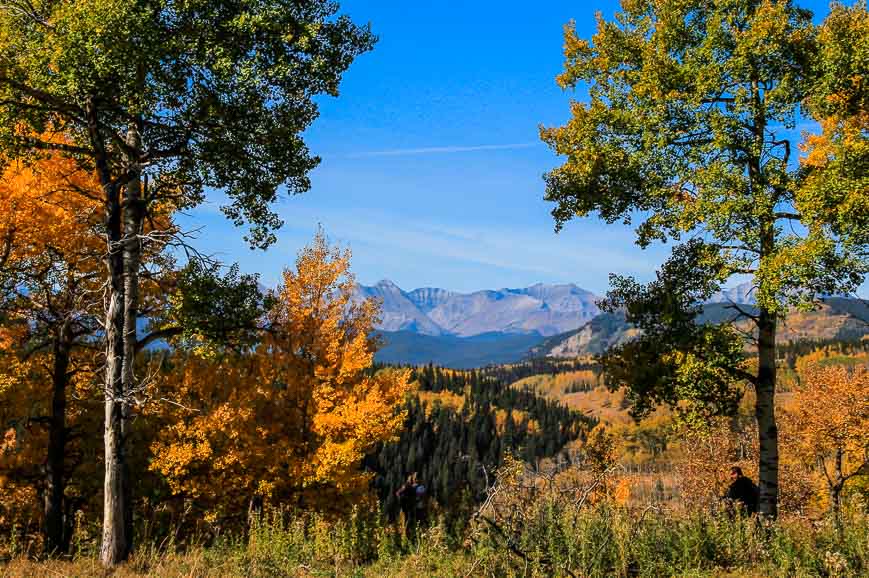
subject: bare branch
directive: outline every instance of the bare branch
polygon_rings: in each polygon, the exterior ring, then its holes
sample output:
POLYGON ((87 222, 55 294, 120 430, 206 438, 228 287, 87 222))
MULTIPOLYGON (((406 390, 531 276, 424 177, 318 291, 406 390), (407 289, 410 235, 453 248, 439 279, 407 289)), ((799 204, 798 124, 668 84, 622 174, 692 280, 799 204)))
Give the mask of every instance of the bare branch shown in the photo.
POLYGON ((182 328, 177 326, 165 328, 149 333, 149 334, 136 342, 136 351, 138 352, 142 350, 152 343, 159 340, 175 336, 182 333, 182 328))

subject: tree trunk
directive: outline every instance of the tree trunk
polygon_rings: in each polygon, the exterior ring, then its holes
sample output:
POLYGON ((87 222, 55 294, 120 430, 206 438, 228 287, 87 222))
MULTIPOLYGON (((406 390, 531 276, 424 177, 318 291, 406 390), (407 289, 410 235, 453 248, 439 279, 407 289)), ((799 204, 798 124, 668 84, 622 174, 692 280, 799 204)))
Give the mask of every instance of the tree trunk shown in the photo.
MULTIPOLYGON (((136 391, 135 369, 139 294, 139 281, 138 276, 141 255, 139 235, 141 231, 144 212, 142 208, 141 187, 141 173, 137 157, 128 161, 130 176, 123 205, 124 217, 123 263, 124 269, 124 314, 122 379, 124 391, 129 395, 136 391)), ((127 507, 124 513, 124 523, 129 549, 133 547, 133 507, 132 476, 126 471, 124 477, 124 496, 127 507)), ((127 134, 127 144, 137 152, 141 146, 137 127, 132 127, 127 134)), ((124 403, 124 412, 122 424, 122 435, 126 441, 130 403, 124 403)), ((125 461, 124 468, 129 470, 129 463, 125 461)))
POLYGON ((127 398, 123 380, 125 306, 124 291, 124 263, 122 231, 122 210, 120 194, 121 185, 113 179, 107 152, 98 117, 99 113, 93 96, 87 96, 85 107, 89 137, 95 153, 95 165, 104 195, 106 238, 107 249, 106 258, 108 281, 106 294, 105 341, 106 350, 104 391, 105 403, 104 442, 104 459, 105 463, 103 529, 100 559, 104 566, 111 567, 125 560, 130 552, 131 536, 127 529, 129 503, 124 430, 124 408, 127 398))
POLYGON ((125 527, 126 511, 129 507, 125 490, 125 478, 128 474, 124 446, 123 417, 125 394, 122 376, 124 324, 124 278, 121 233, 121 211, 118 186, 110 185, 106 212, 108 255, 107 260, 109 279, 108 302, 105 325, 106 341, 105 416, 104 442, 105 446, 104 508, 103 533, 100 559, 105 566, 112 566, 125 560, 129 553, 129 538, 125 527))
POLYGON ((65 421, 66 403, 66 391, 69 379, 70 347, 68 335, 68 329, 65 325, 60 328, 60 334, 55 337, 53 351, 52 386, 53 386, 48 448, 46 466, 46 483, 44 511, 45 519, 45 551, 50 555, 64 553, 66 546, 64 535, 64 491, 65 487, 64 460, 67 433, 65 421))
POLYGON ((829 486, 830 490, 830 506, 834 524, 837 535, 841 538, 842 533, 841 516, 841 493, 845 480, 842 469, 843 451, 840 447, 836 451, 834 465, 835 469, 834 473, 835 477, 834 482, 829 486))
POLYGON ((763 516, 774 519, 777 515, 779 454, 778 453, 778 439, 775 410, 776 364, 776 330, 777 322, 775 313, 761 307, 758 320, 758 370, 756 388, 756 400, 755 413, 758 427, 759 445, 759 498, 758 511, 763 516))

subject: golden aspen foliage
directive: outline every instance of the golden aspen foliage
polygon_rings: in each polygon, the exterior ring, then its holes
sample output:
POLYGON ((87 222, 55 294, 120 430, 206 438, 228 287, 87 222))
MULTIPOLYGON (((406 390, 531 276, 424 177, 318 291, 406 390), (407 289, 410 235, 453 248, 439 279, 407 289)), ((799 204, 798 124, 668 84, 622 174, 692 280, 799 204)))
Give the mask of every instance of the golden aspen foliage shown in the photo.
MULTIPOLYGON (((442 407, 448 408, 459 413, 466 402, 466 396, 462 395, 456 394, 448 390, 438 392, 426 391, 419 391, 417 395, 421 404, 425 407, 426 416, 430 416, 433 409, 438 404, 442 407)), ((498 423, 499 427, 503 425, 503 421, 506 417, 506 412, 498 423)))
POLYGON ((24 529, 29 519, 33 530, 42 523, 40 494, 45 488, 53 389, 60 388, 64 399, 62 428, 68 440, 56 466, 66 472, 63 485, 66 498, 82 508, 97 489, 88 480, 96 475, 98 437, 82 433, 99 430, 97 406, 88 406, 87 399, 95 394, 89 377, 97 362, 92 351, 74 347, 91 336, 96 328, 92 315, 101 309, 102 258, 99 249, 101 242, 94 228, 100 218, 100 206, 87 193, 100 187, 93 176, 80 171, 72 160, 55 153, 29 165, 9 164, 0 176, 0 440, 0 533, 15 525, 24 529), (67 475, 76 472, 74 481, 67 475))
POLYGON ((620 506, 628 506, 631 498, 632 479, 628 476, 621 476, 618 480, 613 491, 613 496, 614 502, 620 506))
POLYGON ((818 368, 835 365, 851 366, 862 365, 869 367, 869 353, 865 352, 843 353, 830 347, 822 347, 797 358, 794 366, 800 381, 804 381, 814 374, 818 368))
POLYGON ((321 231, 311 245, 300 251, 294 269, 286 269, 260 341, 249 353, 229 353, 217 358, 187 357, 163 377, 165 392, 176 403, 158 407, 168 422, 151 447, 154 457, 150 467, 164 476, 173 492, 193 500, 213 521, 246 512, 251 500, 333 511, 367 494, 370 475, 361 469, 362 458, 378 443, 395 437, 405 418, 399 408, 409 388, 409 371, 389 370, 371 373, 376 341, 371 337, 380 306, 372 300, 354 301, 355 280, 350 271, 350 253, 330 246, 321 231))
POLYGON ((84 271, 102 267, 98 250, 101 240, 93 231, 92 227, 101 216, 99 203, 87 197, 87 192, 100 189, 94 176, 79 171, 74 162, 60 155, 53 155, 29 166, 14 164, 7 167, 0 179, 0 241, 3 251, 2 271, 7 274, 14 268, 28 266, 32 269, 34 260, 52 259, 64 262, 69 270, 84 271))
MULTIPOLYGON (((99 199, 100 184, 95 174, 82 171, 74 160, 59 153, 53 153, 30 164, 14 163, 7 166, 0 177, 0 282, 6 290, 9 283, 47 285, 52 292, 60 293, 69 286, 75 284, 75 301, 62 304, 69 309, 102 308, 102 289, 105 273, 105 241, 102 230, 104 216, 103 205, 99 199)), ((150 266, 172 262, 166 257, 160 255, 176 228, 171 219, 173 205, 164 202, 153 207, 143 230, 143 262, 150 266)), ((27 300, 31 306, 47 300, 45 296, 29 291, 27 300)), ((158 290, 145 280, 143 290, 146 302, 158 290)))
MULTIPOLYGON (((103 307, 105 276, 103 225, 104 209, 99 199, 100 183, 94 174, 82 170, 74 160, 57 152, 23 163, 9 163, 0 176, 0 436, 4 440, 0 455, 0 529, 30 519, 32 526, 45 526, 42 498, 47 491, 51 466, 63 472, 55 480, 63 489, 62 498, 69 506, 66 525, 77 509, 89 509, 98 492, 100 460, 100 403, 101 391, 93 376, 102 362, 95 349, 103 307), (49 460, 51 431, 55 433, 54 463, 49 460)), ((143 263, 152 273, 142 283, 143 311, 154 313, 167 294, 159 286, 154 272, 171 265, 171 258, 162 252, 174 230, 169 203, 153 206, 142 232, 143 263)), ((57 137, 51 137, 59 145, 65 144, 57 137)))
POLYGON ((823 367, 816 366, 810 370, 802 386, 796 390, 790 403, 783 414, 783 433, 788 446, 796 457, 809 467, 815 466, 827 490, 830 512, 838 519, 841 493, 846 483, 859 476, 869 476, 869 368, 863 365, 857 365, 851 368, 840 365, 823 367))
POLYGON ((31 466, 38 463, 36 453, 45 446, 45 440, 38 446, 30 442, 31 428, 26 416, 20 415, 32 407, 32 401, 28 402, 32 392, 31 387, 22 387, 23 382, 29 384, 33 363, 19 359, 16 350, 21 339, 22 327, 0 327, 0 532, 10 532, 12 525, 36 514, 36 489, 32 483, 22 483, 23 476, 36 474, 31 466))
POLYGON ((807 133, 799 148, 803 154, 800 159, 806 178, 801 187, 798 208, 808 217, 807 224, 812 228, 824 223, 830 223, 834 232, 846 238, 853 237, 857 243, 865 243, 869 237, 869 175, 866 170, 869 159, 869 36, 869 14, 865 1, 859 1, 850 6, 838 3, 831 4, 831 12, 819 29, 817 53, 814 57, 817 70, 816 89, 806 103, 808 112, 818 122, 820 130, 816 133, 807 133))
POLYGON ((603 473, 615 464, 617 459, 616 450, 616 440, 605 424, 597 424, 589 433, 583 446, 584 455, 591 469, 595 473, 603 473))

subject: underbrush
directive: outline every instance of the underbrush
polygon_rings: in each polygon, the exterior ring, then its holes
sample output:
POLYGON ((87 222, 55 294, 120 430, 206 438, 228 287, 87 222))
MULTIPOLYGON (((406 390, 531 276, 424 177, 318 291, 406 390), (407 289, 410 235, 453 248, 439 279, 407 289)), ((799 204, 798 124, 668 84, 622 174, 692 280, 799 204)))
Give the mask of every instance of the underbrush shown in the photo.
MULTIPOLYGON (((630 499, 613 466, 571 467, 542 472, 509 458, 493 479, 479 508, 461 524, 441 517, 426 528, 406 529, 400 520, 389 524, 373 504, 356 508, 339 518, 272 508, 250 519, 245 531, 171 531, 155 523, 145 524, 139 533, 142 541, 130 560, 112 572, 112 576, 209 577, 350 576, 559 576, 582 577, 741 576, 834 577, 869 576, 869 516, 862 492, 850 495, 839 530, 830 521, 785 515, 775 523, 705 507, 701 512, 673 502, 642 504, 630 499)), ((72 554, 65 560, 40 560, 6 540, 5 551, 12 551, 12 560, 0 565, 0 578, 26 576, 106 576, 98 561, 98 528, 82 524, 74 537, 72 554)))
MULTIPOLYGON (((705 513, 677 517, 659 509, 632 510, 603 503, 571 508, 544 494, 512 512, 512 522, 482 509, 461 542, 437 523, 410 540, 395 526, 383 525, 377 517, 357 512, 333 523, 314 515, 289 516, 276 511, 255 522, 246 536, 219 537, 209 545, 188 546, 182 551, 170 544, 141 546, 129 562, 114 572, 114 576, 216 577, 333 576, 733 576, 863 576, 869 574, 869 526, 865 515, 851 514, 840 536, 828 525, 788 519, 775 524, 705 513)), ((69 560, 40 561, 20 556, 0 567, 0 576, 104 576, 94 552, 80 552, 69 560)))

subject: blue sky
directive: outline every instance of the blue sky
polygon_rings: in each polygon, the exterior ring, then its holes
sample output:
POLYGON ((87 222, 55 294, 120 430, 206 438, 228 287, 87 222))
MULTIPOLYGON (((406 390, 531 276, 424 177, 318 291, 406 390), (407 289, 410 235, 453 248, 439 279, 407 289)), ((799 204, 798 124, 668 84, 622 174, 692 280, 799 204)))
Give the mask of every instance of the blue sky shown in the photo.
MULTIPOLYGON (((664 245, 640 251, 628 226, 604 224, 592 218, 574 221, 556 236, 541 174, 558 165, 560 160, 538 140, 538 126, 562 124, 568 117, 571 94, 562 92, 553 80, 562 67, 562 28, 572 18, 583 37, 592 35, 596 10, 611 16, 617 2, 546 1, 537 3, 445 0, 422 2, 402 0, 343 0, 341 9, 359 23, 369 22, 380 39, 373 51, 358 58, 344 78, 339 99, 320 98, 321 115, 305 137, 313 153, 322 157, 322 163, 312 174, 312 189, 303 195, 282 198, 276 208, 286 224, 278 233, 278 242, 266 252, 249 250, 242 235, 218 213, 218 195, 181 221, 186 228, 200 228, 197 246, 227 262, 239 262, 243 271, 261 273, 263 284, 275 285, 283 268, 292 265, 297 251, 310 241, 319 223, 333 241, 351 248, 356 278, 366 285, 388 277, 406 290, 429 285, 462 291, 570 281, 597 293, 605 292, 610 271, 649 279, 670 250, 664 245)), ((802 2, 821 18, 827 11, 825 2, 802 2)))

